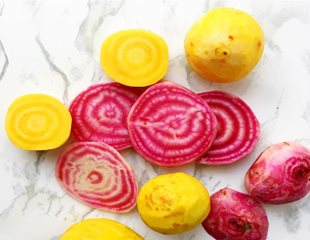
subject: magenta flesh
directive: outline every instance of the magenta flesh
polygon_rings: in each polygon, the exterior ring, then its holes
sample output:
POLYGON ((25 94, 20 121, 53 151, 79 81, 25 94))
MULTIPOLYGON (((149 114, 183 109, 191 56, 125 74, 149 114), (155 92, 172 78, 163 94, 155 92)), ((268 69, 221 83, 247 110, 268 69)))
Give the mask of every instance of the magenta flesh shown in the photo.
POLYGON ((292 202, 303 198, 310 190, 310 150, 299 144, 292 142, 284 142, 272 145, 265 150, 261 154, 247 172, 245 179, 245 186, 248 192, 257 199, 263 202, 273 204, 282 204, 292 202))
POLYGON ((148 88, 139 98, 130 111, 128 118, 128 128, 132 144, 136 151, 149 161, 154 164, 162 166, 179 166, 194 161, 208 150, 214 139, 216 134, 216 118, 205 101, 195 93, 181 86, 167 81, 163 81, 148 88))
POLYGON ((91 207, 113 212, 127 212, 135 207, 138 189, 136 178, 133 170, 116 150, 107 144, 91 142, 77 142, 68 146, 60 156, 56 165, 56 178, 65 191, 74 198, 83 203, 91 207))
POLYGON ((138 98, 141 92, 140 89, 133 88, 121 85, 121 84, 112 82, 114 83, 103 83, 91 86, 76 97, 71 104, 69 110, 72 116, 72 136, 75 141, 80 142, 86 141, 95 142, 103 142, 113 147, 118 150, 121 150, 132 146, 128 135, 127 122, 127 116, 131 107, 138 98))
POLYGON ((257 144, 259 136, 259 129, 260 125, 255 115, 249 106, 240 98, 231 94, 221 91, 216 90, 202 93, 199 94, 208 104, 216 116, 218 124, 218 128, 216 137, 210 149, 197 161, 202 164, 213 165, 219 165, 232 163, 242 158, 251 152, 257 144))
POLYGON ((205 230, 213 237, 218 240, 230 239, 231 240, 263 240, 267 238, 268 228, 269 225, 266 213, 262 205, 249 195, 239 192, 229 188, 225 188, 218 191, 211 196, 211 210, 207 218, 203 222, 202 224, 205 230))

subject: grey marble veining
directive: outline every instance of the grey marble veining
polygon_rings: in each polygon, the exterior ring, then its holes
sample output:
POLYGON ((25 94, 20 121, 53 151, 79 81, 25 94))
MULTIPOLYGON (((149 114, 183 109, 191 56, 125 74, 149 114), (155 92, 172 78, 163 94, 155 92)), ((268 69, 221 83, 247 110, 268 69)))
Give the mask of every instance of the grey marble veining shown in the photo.
MULTIPOLYGON (((163 36, 169 47, 169 70, 165 78, 198 92, 214 89, 221 89, 238 95, 250 105, 261 123, 261 138, 255 150, 241 161, 229 166, 196 166, 192 164, 179 168, 169 169, 152 166, 131 149, 121 152, 129 164, 133 165, 140 186, 150 179, 162 173, 174 171, 184 171, 197 177, 205 184, 211 193, 228 186, 244 192, 243 176, 260 152, 270 144, 285 140, 296 141, 310 147, 310 2, 306 0, 294 1, 268 1, 198 0, 194 1, 184 0, 87 0, 2 0, 0 4, 0 171, 0 240, 55 240, 72 224, 85 218, 103 217, 117 220, 131 227, 148 240, 195 240, 212 239, 200 226, 182 235, 165 236, 154 232, 145 226, 139 217, 136 209, 127 214, 115 214, 92 209, 79 203, 64 193, 57 183, 54 176, 55 161, 63 148, 44 152, 29 152, 18 149, 9 142, 4 130, 4 120, 7 109, 13 99, 23 94, 35 92, 42 92, 56 97, 68 105, 77 94, 93 83, 110 81, 100 67, 99 58, 101 43, 108 35, 121 29, 136 28, 148 29, 163 36), (224 85, 204 81, 189 69, 184 55, 183 44, 185 34, 194 21, 208 9, 221 6, 234 7, 247 11, 259 21, 265 33, 265 48, 263 57, 253 72, 242 81, 224 85)), ((268 240, 306 240, 310 238, 310 195, 297 202, 278 206, 265 205, 270 223, 268 240)))

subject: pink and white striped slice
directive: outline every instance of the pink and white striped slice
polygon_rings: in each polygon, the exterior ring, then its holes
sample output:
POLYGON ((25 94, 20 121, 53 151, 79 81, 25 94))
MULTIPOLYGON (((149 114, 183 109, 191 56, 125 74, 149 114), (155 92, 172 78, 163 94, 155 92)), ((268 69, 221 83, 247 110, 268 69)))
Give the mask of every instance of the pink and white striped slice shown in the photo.
POLYGON ((207 151, 211 145, 216 135, 216 118, 205 101, 195 93, 181 86, 167 81, 163 81, 150 87, 144 92, 133 106, 128 115, 128 128, 131 141, 135 150, 143 156, 147 160, 154 164, 161 166, 179 166, 194 161, 207 151))
POLYGON ((127 212, 135 207, 138 189, 138 185, 136 179, 133 169, 128 165, 122 157, 115 149, 108 145, 103 143, 87 142, 77 142, 68 146, 60 156, 56 165, 56 178, 65 191, 74 198, 91 207, 112 212, 127 212))
POLYGON ((216 90, 202 93, 199 94, 208 104, 215 114, 218 124, 217 135, 212 145, 206 154, 201 157, 198 162, 203 164, 212 165, 219 165, 232 163, 242 158, 248 154, 254 149, 259 137, 259 129, 260 125, 255 115, 249 106, 240 98, 231 94, 221 91, 216 90))
POLYGON ((72 116, 72 136, 75 141, 81 142, 85 141, 98 142, 103 142, 113 147, 118 150, 121 150, 132 146, 128 135, 127 122, 127 116, 131 107, 138 98, 142 91, 138 88, 132 88, 114 82, 112 83, 103 83, 91 86, 76 97, 71 104, 69 110, 72 116))

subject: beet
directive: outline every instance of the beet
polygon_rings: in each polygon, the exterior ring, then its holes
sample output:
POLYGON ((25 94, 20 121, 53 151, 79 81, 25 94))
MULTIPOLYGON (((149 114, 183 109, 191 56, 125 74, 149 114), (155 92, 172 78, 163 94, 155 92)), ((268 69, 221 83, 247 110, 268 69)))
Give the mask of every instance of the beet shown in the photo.
POLYGON ((77 142, 68 146, 60 156, 56 165, 56 178, 65 191, 74 198, 91 207, 113 212, 129 212, 136 204, 137 194, 138 188, 136 178, 134 172, 131 167, 127 164, 119 153, 115 149, 108 145, 103 143, 87 142, 77 142))
POLYGON ((257 199, 263 202, 273 204, 282 204, 292 202, 303 198, 310 190, 310 150, 299 144, 292 142, 284 142, 272 145, 265 150, 261 154, 250 168, 245 177, 245 186, 248 192, 257 199))
POLYGON ((218 240, 222 240, 226 239, 233 240, 263 240, 267 238, 268 228, 269 225, 267 216, 265 211, 261 204, 252 197, 248 195, 229 188, 225 188, 218 191, 211 196, 211 210, 207 218, 203 222, 202 224, 205 230, 213 237, 218 240))
POLYGON ((249 106, 240 98, 231 94, 221 91, 216 90, 202 93, 199 94, 208 104, 216 116, 218 124, 218 128, 216 137, 210 149, 199 159, 199 163, 210 165, 219 165, 232 163, 242 158, 251 152, 256 145, 259 137, 259 127, 260 125, 255 115, 249 106))
POLYGON ((71 104, 69 110, 72 116, 72 136, 75 141, 81 142, 85 141, 96 142, 103 142, 113 147, 118 150, 121 150, 132 146, 128 135, 127 124, 127 116, 130 109, 141 93, 141 89, 138 89, 125 86, 118 83, 101 83, 90 87, 78 95, 71 104))
POLYGON ((151 163, 162 166, 179 166, 194 161, 208 150, 214 139, 216 134, 216 118, 205 101, 195 93, 179 85, 167 81, 163 81, 148 88, 140 97, 133 106, 128 115, 128 128, 131 141, 135 150, 151 163))

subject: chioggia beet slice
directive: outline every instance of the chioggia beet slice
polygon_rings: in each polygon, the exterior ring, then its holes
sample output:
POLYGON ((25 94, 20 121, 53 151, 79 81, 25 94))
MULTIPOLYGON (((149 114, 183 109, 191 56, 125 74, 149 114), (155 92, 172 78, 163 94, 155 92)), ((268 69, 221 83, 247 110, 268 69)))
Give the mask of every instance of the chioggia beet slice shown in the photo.
POLYGON ((141 89, 124 86, 118 83, 103 83, 91 86, 76 97, 71 104, 69 110, 72 116, 72 136, 75 141, 80 141, 103 142, 113 147, 118 150, 121 150, 132 146, 128 135, 127 124, 127 116, 130 109, 141 93, 141 89))
POLYGON ((176 84, 167 81, 163 81, 150 87, 144 92, 133 106, 128 115, 128 129, 132 144, 136 151, 146 159, 154 164, 162 166, 177 166, 185 164, 195 160, 208 150, 214 139, 216 134, 216 118, 205 101, 200 97, 191 91, 176 84))
POLYGON ((259 129, 260 125, 255 115, 251 109, 243 100, 236 96, 219 90, 205 92, 199 94, 208 104, 216 116, 218 124, 217 134, 215 139, 209 150, 199 159, 199 163, 210 165, 219 165, 232 163, 242 158, 251 152, 255 147, 259 137, 259 129))
POLYGON ((292 142, 284 142, 272 145, 265 150, 261 154, 250 168, 245 177, 245 186, 248 192, 257 199, 263 202, 273 204, 282 204, 292 202, 303 198, 310 190, 310 150, 302 145, 292 142))
POLYGON ((218 191, 211 196, 211 210, 208 216, 202 224, 205 230, 213 237, 218 240, 230 239, 231 240, 263 240, 267 238, 269 222, 265 211, 261 204, 257 202, 254 198, 248 195, 229 188, 225 188, 218 191))
POLYGON ((91 142, 77 142, 68 146, 60 156, 56 165, 56 178, 65 191, 70 195, 81 202, 91 207, 113 212, 128 212, 136 205, 137 193, 138 188, 136 178, 133 170, 116 150, 107 144, 91 142))

